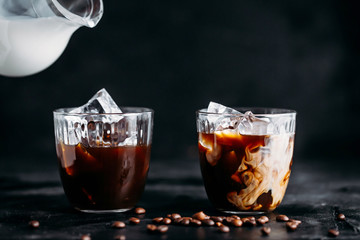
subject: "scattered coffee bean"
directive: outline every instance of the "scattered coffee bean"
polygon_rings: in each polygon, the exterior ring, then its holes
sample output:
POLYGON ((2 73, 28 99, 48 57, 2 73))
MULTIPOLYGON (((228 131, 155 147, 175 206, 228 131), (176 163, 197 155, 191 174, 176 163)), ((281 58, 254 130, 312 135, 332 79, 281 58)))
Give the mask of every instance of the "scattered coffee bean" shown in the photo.
POLYGON ((181 218, 177 218, 173 220, 172 220, 174 224, 180 224, 183 219, 181 218))
POLYGON ((281 222, 285 222, 289 221, 289 218, 285 215, 279 215, 276 217, 276 221, 281 222))
POLYGON ((329 229, 328 231, 328 235, 332 237, 337 237, 339 235, 339 231, 335 229, 329 229))
POLYGON ((126 240, 126 236, 124 235, 118 235, 113 238, 116 240, 126 240))
POLYGON ((147 211, 143 208, 139 207, 137 208, 135 208, 135 213, 138 214, 143 214, 147 211))
POLYGON ((165 219, 162 217, 157 217, 152 220, 154 223, 160 223, 165 219))
POLYGON ((162 221, 163 224, 167 225, 171 224, 172 220, 169 218, 164 218, 162 221))
POLYGON ((242 219, 240 217, 236 215, 235 215, 230 216, 234 219, 242 219))
POLYGON ((173 220, 180 218, 181 218, 181 215, 177 213, 172 213, 174 214, 168 214, 167 217, 172 219, 173 220))
POLYGON ((244 217, 246 218, 241 218, 241 219, 243 222, 248 221, 255 221, 257 220, 253 217, 244 217))
POLYGON ((33 220, 28 223, 30 227, 34 228, 38 228, 40 225, 39 221, 33 220))
POLYGON ((81 240, 91 240, 91 238, 89 234, 86 234, 81 236, 81 240))
POLYGON ((225 225, 221 225, 220 227, 219 225, 219 231, 225 233, 229 232, 230 230, 230 228, 229 227, 225 225))
POLYGON ((245 218, 243 219, 242 219, 244 227, 245 226, 251 227, 256 226, 256 221, 251 218, 245 218))
POLYGON ((294 222, 298 225, 302 223, 300 220, 292 219, 290 219, 289 222, 294 222))
POLYGON ((153 224, 147 224, 147 230, 150 232, 155 232, 157 230, 157 226, 153 224))
POLYGON ((262 219, 265 223, 269 222, 269 218, 266 216, 262 216, 258 219, 262 219))
POLYGON ((180 224, 183 225, 189 225, 190 223, 191 218, 186 217, 182 217, 184 218, 181 218, 180 224))
POLYGON ((286 227, 288 231, 295 231, 297 229, 298 225, 296 222, 286 222, 286 227))
POLYGON ((134 225, 139 224, 140 223, 140 219, 133 217, 132 216, 129 220, 130 223, 134 225))
POLYGON ((264 219, 260 218, 259 217, 256 221, 257 225, 264 225, 266 222, 264 219))
POLYGON ((200 220, 196 219, 191 219, 190 224, 191 222, 191 225, 197 226, 201 226, 202 224, 202 222, 200 220))
POLYGON ((223 218, 218 216, 212 216, 209 218, 215 222, 222 222, 223 220, 223 218))
POLYGON ((213 220, 209 219, 205 219, 201 222, 205 224, 203 225, 211 226, 215 225, 215 222, 213 220))
POLYGON ((216 222, 215 225, 219 227, 223 225, 221 222, 216 222))
POLYGON ((236 227, 241 227, 243 225, 243 221, 242 223, 241 219, 233 219, 232 221, 232 225, 236 227))
POLYGON ((201 221, 210 217, 208 216, 202 211, 196 213, 191 217, 193 218, 201 221))
POLYGON ((267 236, 271 233, 271 228, 269 227, 262 227, 261 230, 262 235, 267 236))
POLYGON ((232 217, 227 217, 223 219, 223 223, 229 225, 232 223, 233 219, 232 217))
POLYGON ((125 228, 126 226, 124 222, 120 221, 115 221, 114 223, 113 221, 112 227, 115 228, 125 228))
POLYGON ((164 233, 168 231, 168 226, 164 225, 161 225, 157 227, 157 231, 161 233, 164 233))
POLYGON ((340 213, 337 215, 337 219, 343 221, 346 219, 345 215, 341 213, 340 213))

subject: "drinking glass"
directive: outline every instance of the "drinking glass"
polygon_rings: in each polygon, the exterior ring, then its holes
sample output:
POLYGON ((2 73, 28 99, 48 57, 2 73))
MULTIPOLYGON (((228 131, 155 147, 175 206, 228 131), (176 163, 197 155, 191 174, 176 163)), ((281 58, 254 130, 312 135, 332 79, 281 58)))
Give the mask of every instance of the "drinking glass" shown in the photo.
POLYGON ((208 112, 206 108, 196 112, 197 120, 198 144, 201 169, 204 183, 208 198, 215 208, 221 211, 238 214, 245 213, 260 213, 273 210, 281 203, 287 187, 290 175, 292 162, 294 143, 296 112, 292 110, 268 108, 234 108, 240 113, 222 113, 208 112), (254 114, 249 114, 249 110, 254 114))
POLYGON ((153 118, 154 110, 147 108, 121 107, 123 113, 102 114, 90 113, 69 113, 74 108, 66 108, 58 109, 53 112, 54 117, 56 149, 61 180, 66 195, 70 203, 78 210, 85 212, 122 212, 132 209, 140 198, 144 188, 149 166, 152 138, 153 118))

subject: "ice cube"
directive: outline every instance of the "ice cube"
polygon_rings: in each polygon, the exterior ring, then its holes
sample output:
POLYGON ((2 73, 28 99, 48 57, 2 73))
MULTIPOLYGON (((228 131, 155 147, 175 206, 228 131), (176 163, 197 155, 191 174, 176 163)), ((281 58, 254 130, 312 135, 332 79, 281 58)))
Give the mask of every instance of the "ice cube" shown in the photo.
POLYGON ((75 145, 80 142, 82 136, 81 125, 82 121, 83 122, 87 120, 83 120, 79 117, 75 116, 65 116, 64 119, 66 120, 66 124, 64 130, 64 143, 67 144, 71 145, 75 145))
POLYGON ((236 110, 225 106, 218 103, 213 102, 211 101, 208 106, 207 112, 212 113, 224 113, 235 114, 240 113, 240 112, 236 110))
POLYGON ((237 129, 238 132, 243 135, 264 135, 269 134, 269 130, 272 132, 273 125, 268 118, 260 118, 256 117, 251 111, 248 111, 244 114, 236 110, 214 102, 210 102, 207 111, 209 113, 221 113, 219 114, 208 114, 207 119, 214 127, 215 131, 222 131, 228 129, 237 129), (237 114, 234 116, 230 116, 225 114, 237 114))
MULTIPOLYGON (((210 114, 206 117, 209 122, 209 123, 214 125, 215 127, 215 131, 221 131, 227 129, 232 129, 236 128, 239 121, 239 117, 233 117, 214 114, 210 114)), ((230 114, 241 114, 240 112, 236 110, 214 102, 210 102, 208 106, 207 111, 209 113, 230 114)))
POLYGON ((99 91, 85 104, 84 105, 74 109, 69 112, 72 113, 101 113, 99 114, 108 113, 122 113, 121 109, 120 109, 111 97, 107 91, 104 88, 99 91))
POLYGON ((264 135, 268 134, 268 127, 270 123, 270 119, 263 118, 263 119, 255 117, 255 115, 250 111, 246 111, 248 112, 245 112, 244 116, 242 116, 237 128, 241 135, 264 135))
POLYGON ((87 145, 91 143, 95 144, 97 139, 100 134, 98 134, 98 130, 102 128, 103 123, 109 123, 118 122, 124 117, 113 113, 122 113, 121 109, 117 105, 105 89, 104 88, 99 91, 85 104, 79 107, 72 109, 67 116, 64 117, 66 121, 66 127, 64 131, 64 141, 66 144, 75 145, 80 142, 85 143, 87 145), (87 116, 85 118, 78 115, 80 113, 90 113, 95 115, 87 116), (102 114, 106 114, 105 113, 110 115, 96 115, 96 114, 102 114))

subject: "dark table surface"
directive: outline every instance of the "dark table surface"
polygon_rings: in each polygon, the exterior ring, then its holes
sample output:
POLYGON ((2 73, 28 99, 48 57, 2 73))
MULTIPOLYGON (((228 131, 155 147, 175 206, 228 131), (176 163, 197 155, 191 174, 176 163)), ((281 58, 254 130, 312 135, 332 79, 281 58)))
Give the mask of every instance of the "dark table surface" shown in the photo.
POLYGON ((150 223, 152 218, 176 212, 184 216, 190 216, 194 213, 201 210, 210 215, 225 215, 212 208, 206 196, 197 159, 174 159, 162 160, 152 159, 145 191, 138 205, 144 207, 147 211, 139 225, 131 226, 119 230, 111 228, 111 223, 116 220, 125 221, 131 216, 135 216, 134 212, 110 214, 90 214, 77 212, 70 207, 64 194, 59 178, 55 159, 15 159, 5 158, 0 161, 0 239, 79 239, 82 234, 90 234, 92 239, 112 239, 116 236, 124 235, 126 239, 279 239, 325 239, 332 238, 327 235, 328 228, 339 228, 340 234, 336 239, 360 239, 360 233, 356 232, 354 226, 360 226, 360 183, 359 164, 357 160, 341 159, 335 161, 311 159, 294 159, 293 170, 286 195, 281 205, 272 213, 267 214, 271 220, 267 225, 271 227, 271 234, 266 237, 261 236, 260 227, 245 227, 237 228, 231 227, 229 233, 219 233, 216 227, 187 227, 170 225, 168 232, 164 234, 149 234, 146 230, 146 225, 150 223), (292 218, 299 219, 302 223, 295 232, 287 232, 285 224, 274 221, 276 214, 285 214, 292 218), (337 221, 334 216, 338 211, 344 213, 349 221, 337 221), (28 225, 29 220, 37 220, 41 223, 39 229, 31 229, 28 225))

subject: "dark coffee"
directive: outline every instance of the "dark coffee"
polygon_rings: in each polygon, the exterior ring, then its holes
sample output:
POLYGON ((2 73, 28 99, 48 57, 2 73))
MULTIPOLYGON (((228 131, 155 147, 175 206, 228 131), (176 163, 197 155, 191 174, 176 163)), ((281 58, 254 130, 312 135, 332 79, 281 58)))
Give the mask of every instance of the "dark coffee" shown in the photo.
POLYGON ((80 143, 76 145, 66 145, 61 143, 57 145, 57 155, 59 162, 61 179, 65 193, 71 204, 76 208, 83 210, 100 210, 129 209, 135 206, 139 199, 143 191, 149 166, 150 152, 150 145, 136 146, 102 147, 86 147, 80 143))

